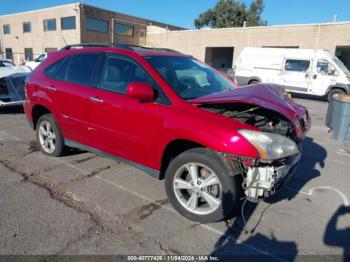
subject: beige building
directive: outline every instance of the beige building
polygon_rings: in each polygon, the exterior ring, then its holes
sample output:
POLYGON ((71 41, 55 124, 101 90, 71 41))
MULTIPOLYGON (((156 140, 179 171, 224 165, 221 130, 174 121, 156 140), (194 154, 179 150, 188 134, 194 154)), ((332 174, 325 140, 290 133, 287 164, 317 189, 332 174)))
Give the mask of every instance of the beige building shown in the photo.
POLYGON ((350 68, 350 22, 342 23, 313 24, 305 25, 273 26, 214 29, 190 30, 173 31, 161 30, 151 31, 147 33, 147 45, 153 47, 172 48, 184 53, 189 54, 218 68, 225 67, 225 68, 232 67, 234 61, 244 47, 268 47, 326 49, 335 54, 350 68))
POLYGON ((150 20, 127 15, 79 3, 59 6, 7 15, 0 16, 0 48, 2 56, 12 60, 17 64, 23 63, 27 59, 31 60, 39 55, 40 53, 53 51, 63 47, 67 44, 71 44, 93 42, 102 42, 106 43, 111 42, 136 45, 146 45, 146 39, 147 29, 149 26, 151 31, 164 30, 180 30, 182 28, 150 20))
POLYGON ((79 3, 65 5, 15 14, 0 16, 0 45, 2 56, 12 59, 18 64, 35 57, 41 53, 59 49, 66 44, 101 42, 111 42, 135 45, 145 45, 153 47, 171 48, 193 56, 218 68, 224 67, 231 68, 242 48, 247 47, 318 48, 328 50, 334 53, 350 68, 350 22, 300 25, 231 28, 219 29, 185 30, 182 28, 150 20, 127 15, 79 3))

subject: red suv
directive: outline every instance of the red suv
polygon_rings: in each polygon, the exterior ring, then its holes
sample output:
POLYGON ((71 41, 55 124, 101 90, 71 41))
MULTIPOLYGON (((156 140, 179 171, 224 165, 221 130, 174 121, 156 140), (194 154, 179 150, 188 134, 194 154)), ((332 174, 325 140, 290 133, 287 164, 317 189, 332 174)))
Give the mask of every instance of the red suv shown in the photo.
POLYGON ((171 50, 124 46, 107 46, 77 45, 67 47, 51 55, 31 73, 26 86, 27 99, 24 105, 27 119, 36 132, 42 152, 50 156, 62 156, 65 147, 79 148, 126 162, 139 168, 158 179, 165 179, 166 192, 170 201, 176 210, 189 219, 201 222, 212 222, 224 219, 237 206, 240 196, 245 195, 251 202, 272 195, 292 173, 300 158, 301 142, 310 126, 310 121, 306 108, 294 102, 283 89, 276 85, 258 84, 237 89, 231 80, 209 66, 191 57, 171 50))

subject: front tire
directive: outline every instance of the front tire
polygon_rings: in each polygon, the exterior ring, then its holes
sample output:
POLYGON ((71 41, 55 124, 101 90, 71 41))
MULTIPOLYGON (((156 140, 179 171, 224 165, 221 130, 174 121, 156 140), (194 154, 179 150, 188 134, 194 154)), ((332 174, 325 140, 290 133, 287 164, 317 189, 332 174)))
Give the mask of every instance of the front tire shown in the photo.
POLYGON ((59 126, 58 126, 54 117, 52 114, 45 114, 40 117, 37 123, 36 128, 36 133, 38 144, 39 142, 40 150, 45 154, 51 156, 57 157, 62 155, 64 150, 64 139, 60 130, 59 126))
POLYGON ((217 222, 222 220, 232 213, 239 201, 240 189, 236 175, 240 173, 239 169, 234 167, 230 162, 216 153, 206 148, 195 148, 184 152, 171 161, 166 171, 165 180, 165 185, 168 198, 175 209, 182 215, 191 220, 203 223, 217 222))
POLYGON ((344 94, 346 94, 344 90, 338 88, 334 88, 336 89, 332 89, 329 93, 328 92, 327 99, 329 103, 332 101, 334 95, 339 94, 339 95, 344 94))

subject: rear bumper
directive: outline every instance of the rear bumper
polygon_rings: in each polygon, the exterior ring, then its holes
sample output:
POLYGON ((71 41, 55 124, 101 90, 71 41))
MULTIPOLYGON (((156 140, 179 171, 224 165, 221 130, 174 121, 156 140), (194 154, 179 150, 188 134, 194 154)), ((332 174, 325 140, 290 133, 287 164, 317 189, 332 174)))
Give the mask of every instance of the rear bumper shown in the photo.
POLYGON ((0 107, 4 107, 15 106, 19 106, 23 105, 24 101, 18 101, 8 102, 4 102, 0 100, 0 107))
POLYGON ((31 112, 31 107, 30 103, 27 102, 29 101, 24 101, 23 106, 26 118, 27 121, 30 126, 30 127, 34 129, 34 125, 31 112))

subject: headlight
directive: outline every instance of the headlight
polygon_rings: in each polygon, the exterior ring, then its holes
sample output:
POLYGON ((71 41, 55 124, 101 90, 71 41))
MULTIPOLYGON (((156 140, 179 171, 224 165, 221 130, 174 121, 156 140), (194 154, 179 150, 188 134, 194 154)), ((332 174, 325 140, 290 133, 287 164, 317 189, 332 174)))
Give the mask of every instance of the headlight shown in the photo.
POLYGON ((265 160, 269 160, 278 159, 293 155, 300 153, 299 152, 298 148, 295 142, 288 138, 278 134, 263 132, 260 131, 242 130, 237 131, 254 146, 260 155, 261 159, 265 160))

